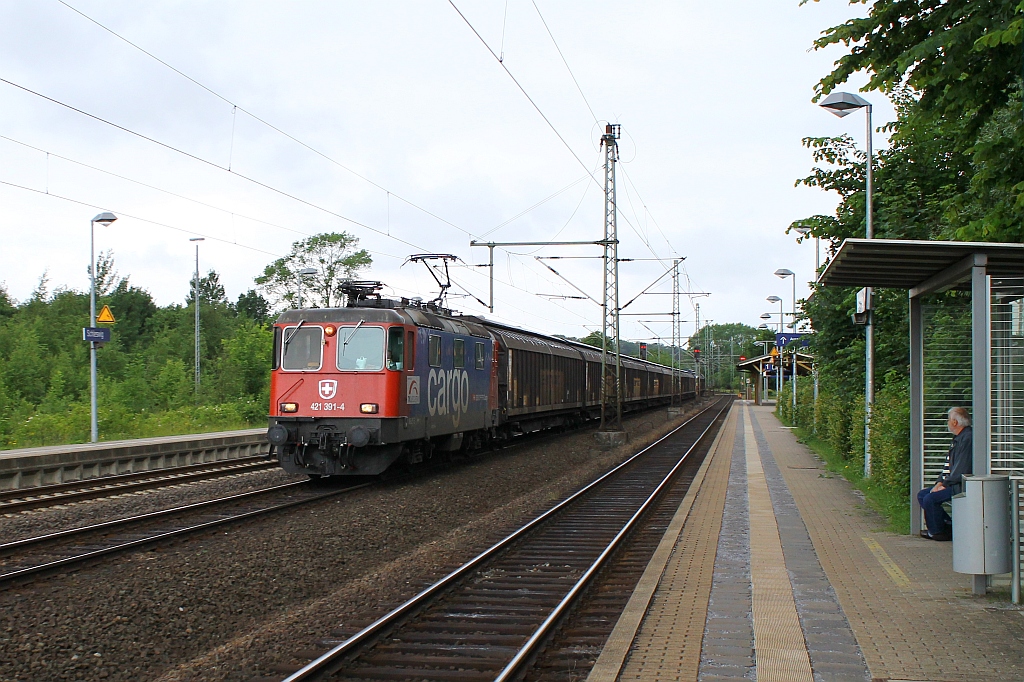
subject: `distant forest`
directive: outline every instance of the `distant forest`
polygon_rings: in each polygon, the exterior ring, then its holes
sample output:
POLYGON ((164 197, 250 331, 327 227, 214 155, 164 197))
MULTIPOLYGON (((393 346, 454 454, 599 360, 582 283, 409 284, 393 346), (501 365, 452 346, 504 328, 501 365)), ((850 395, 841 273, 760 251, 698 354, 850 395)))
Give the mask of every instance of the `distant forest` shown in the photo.
MULTIPOLYGON (((116 318, 111 341, 98 350, 98 394, 100 438, 106 440, 241 428, 266 422, 272 333, 268 328, 269 302, 253 289, 230 302, 216 272, 210 271, 199 283, 201 323, 201 384, 197 392, 194 377, 194 315, 192 285, 186 303, 158 307, 150 294, 115 273, 112 253, 102 254, 97 269, 97 309, 109 304, 116 318)), ((18 303, 0 286, 0 448, 12 448, 89 441, 89 344, 82 340, 82 328, 89 325, 89 293, 63 289, 49 291, 45 274, 28 300, 18 303)))
MULTIPOLYGON (((158 307, 149 293, 117 274, 112 252, 101 254, 96 267, 97 311, 108 304, 117 320, 111 326, 111 341, 98 350, 98 418, 101 441, 236 429, 266 424, 273 334, 269 326, 274 311, 298 306, 298 274, 303 272, 303 302, 308 307, 328 307, 340 303, 340 283, 371 264, 369 253, 358 249, 358 239, 346 233, 319 234, 293 244, 290 253, 272 263, 253 281, 257 286, 230 302, 215 270, 199 279, 201 382, 195 385, 194 281, 184 302, 158 307)), ((0 285, 0 449, 7 449, 88 441, 90 428, 89 344, 82 340, 82 329, 89 321, 89 292, 66 289, 50 290, 45 273, 28 299, 18 302, 0 285)), ((690 349, 702 347, 701 372, 720 387, 739 386, 734 360, 758 352, 753 342, 767 333, 742 325, 714 325, 703 330, 700 338, 683 339, 690 349)), ((647 358, 669 366, 672 361, 670 345, 650 339, 647 358)), ((639 343, 623 340, 621 346, 624 355, 640 356, 639 343)), ((684 349, 679 356, 680 367, 695 368, 693 353, 684 349)), ((601 347, 599 332, 579 340, 601 347)))

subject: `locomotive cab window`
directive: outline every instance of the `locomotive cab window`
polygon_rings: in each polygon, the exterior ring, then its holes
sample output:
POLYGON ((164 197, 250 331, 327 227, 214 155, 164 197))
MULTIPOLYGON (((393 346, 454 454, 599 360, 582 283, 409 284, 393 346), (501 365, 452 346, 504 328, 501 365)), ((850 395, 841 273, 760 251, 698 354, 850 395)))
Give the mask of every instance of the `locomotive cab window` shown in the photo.
POLYGON ((304 371, 319 370, 322 364, 323 340, 323 328, 319 326, 295 326, 285 328, 283 335, 281 368, 288 371, 304 371))
POLYGON ((465 364, 465 341, 462 339, 455 339, 453 344, 454 366, 456 368, 464 368, 465 364))
POLYGON ((440 367, 442 363, 441 360, 441 336, 430 334, 428 342, 428 365, 432 367, 440 367))
POLYGON ((475 346, 475 369, 480 370, 485 369, 485 344, 476 341, 475 346))
POLYGON ((338 343, 337 364, 338 369, 344 371, 379 371, 383 369, 384 355, 384 329, 380 327, 365 327, 360 324, 353 327, 339 327, 337 334, 339 339, 338 343))
POLYGON ((402 370, 404 366, 404 328, 400 327, 391 327, 388 331, 387 362, 387 369, 398 371, 402 370))
POLYGON ((282 337, 281 328, 275 326, 273 330, 274 335, 273 340, 272 370, 276 370, 280 367, 281 349, 282 337))

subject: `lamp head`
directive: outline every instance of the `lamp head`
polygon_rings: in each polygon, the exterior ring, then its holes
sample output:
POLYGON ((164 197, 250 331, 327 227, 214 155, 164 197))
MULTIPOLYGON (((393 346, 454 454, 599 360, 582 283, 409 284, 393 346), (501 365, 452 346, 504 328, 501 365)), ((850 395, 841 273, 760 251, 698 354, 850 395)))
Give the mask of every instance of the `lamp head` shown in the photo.
POLYGON ((794 228, 796 232, 800 234, 805 238, 812 230, 810 227, 802 226, 794 228))
POLYGON ((789 277, 794 275, 794 272, 784 268, 775 271, 774 274, 780 278, 784 278, 789 277))
POLYGON ((780 297, 776 296, 772 295, 774 296, 768 296, 766 300, 771 303, 777 303, 781 301, 782 300, 780 297))
POLYGON ((767 320, 771 318, 771 314, 767 313, 763 313, 760 317, 760 319, 762 319, 767 320))
POLYGON ((100 225, 107 226, 118 219, 113 213, 107 212, 103 212, 93 218, 91 222, 102 224, 100 225))
POLYGON ((768 329, 768 325, 765 323, 763 323, 759 325, 758 329, 768 329))
POLYGON ((857 109, 871 106, 870 102, 855 94, 843 92, 834 92, 829 95, 818 105, 839 117, 844 117, 857 109))
POLYGON ((314 268, 305 268, 298 271, 298 275, 308 275, 317 274, 318 271, 314 268))
POLYGON ((203 237, 198 237, 194 238, 190 238, 189 241, 192 242, 196 242, 203 241, 206 239, 203 237))

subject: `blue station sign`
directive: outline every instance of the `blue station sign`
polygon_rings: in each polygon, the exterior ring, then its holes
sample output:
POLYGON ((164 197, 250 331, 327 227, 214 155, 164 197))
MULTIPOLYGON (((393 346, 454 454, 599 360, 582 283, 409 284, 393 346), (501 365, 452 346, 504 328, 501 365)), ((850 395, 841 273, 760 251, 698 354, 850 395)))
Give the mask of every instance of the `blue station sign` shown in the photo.
POLYGON ((807 347, 809 344, 809 339, 803 337, 808 336, 802 333, 776 333, 775 345, 779 348, 785 347, 791 342, 799 340, 801 347, 807 347))
POLYGON ((111 337, 111 330, 108 328, 97 328, 83 328, 83 340, 98 343, 106 343, 110 341, 111 337))

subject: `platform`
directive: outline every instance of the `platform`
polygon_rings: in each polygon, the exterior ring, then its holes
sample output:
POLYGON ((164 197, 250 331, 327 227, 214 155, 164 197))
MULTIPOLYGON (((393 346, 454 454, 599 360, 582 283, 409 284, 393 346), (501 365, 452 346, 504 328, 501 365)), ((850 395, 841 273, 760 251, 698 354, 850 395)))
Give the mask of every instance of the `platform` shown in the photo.
POLYGON ((590 675, 587 682, 667 680, 860 681, 935 681, 1024 680, 1024 612, 1008 603, 1009 591, 979 598, 971 596, 971 577, 952 572, 952 545, 883 531, 885 522, 844 478, 834 475, 776 419, 770 408, 738 400, 590 675))
POLYGON ((267 453, 270 445, 266 440, 266 428, 241 430, 91 443, 48 446, 0 451, 0 491, 84 480, 104 476, 215 462, 267 453))

